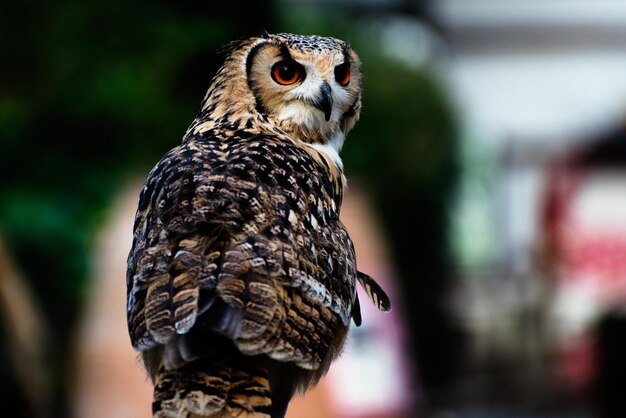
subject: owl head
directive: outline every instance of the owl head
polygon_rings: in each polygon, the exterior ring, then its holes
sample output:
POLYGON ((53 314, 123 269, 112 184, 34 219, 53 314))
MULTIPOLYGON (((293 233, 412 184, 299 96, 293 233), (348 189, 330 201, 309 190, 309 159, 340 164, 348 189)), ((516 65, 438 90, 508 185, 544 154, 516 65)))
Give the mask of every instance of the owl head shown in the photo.
POLYGON ((203 109, 204 118, 212 127, 218 122, 234 124, 234 128, 257 129, 269 126, 295 139, 311 144, 329 145, 338 151, 347 133, 358 120, 361 104, 362 73, 360 59, 346 42, 333 38, 287 34, 268 34, 261 37, 253 38, 237 43, 216 75, 205 98, 203 109))

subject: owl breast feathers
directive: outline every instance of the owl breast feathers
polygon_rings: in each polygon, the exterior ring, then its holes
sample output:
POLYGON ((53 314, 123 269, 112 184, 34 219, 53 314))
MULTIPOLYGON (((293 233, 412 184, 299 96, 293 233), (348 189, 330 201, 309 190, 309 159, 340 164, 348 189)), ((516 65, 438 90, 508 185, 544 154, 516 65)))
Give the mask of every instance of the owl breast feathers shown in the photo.
POLYGON ((127 272, 127 314, 132 346, 140 352, 155 386, 153 409, 154 417, 283 417, 292 394, 315 384, 341 350, 351 318, 360 325, 356 280, 360 281, 379 309, 389 310, 389 299, 372 279, 357 271, 353 244, 338 217, 345 181, 337 151, 359 115, 361 78, 358 59, 348 45, 337 39, 280 34, 248 39, 236 45, 211 83, 200 113, 184 136, 182 144, 168 152, 149 175, 140 196, 127 272))

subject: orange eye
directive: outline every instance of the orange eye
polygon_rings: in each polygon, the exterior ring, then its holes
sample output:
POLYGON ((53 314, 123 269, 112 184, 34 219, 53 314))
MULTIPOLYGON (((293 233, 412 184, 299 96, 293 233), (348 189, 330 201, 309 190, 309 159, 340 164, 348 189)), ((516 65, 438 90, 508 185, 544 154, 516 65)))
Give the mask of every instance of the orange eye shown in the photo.
POLYGON ((342 86, 346 86, 349 84, 351 75, 350 70, 350 63, 344 63, 335 67, 335 78, 337 82, 342 86))
POLYGON ((302 78, 303 72, 300 65, 293 61, 281 61, 274 65, 272 69, 272 77, 275 82, 281 85, 289 85, 293 84, 298 81, 302 78))

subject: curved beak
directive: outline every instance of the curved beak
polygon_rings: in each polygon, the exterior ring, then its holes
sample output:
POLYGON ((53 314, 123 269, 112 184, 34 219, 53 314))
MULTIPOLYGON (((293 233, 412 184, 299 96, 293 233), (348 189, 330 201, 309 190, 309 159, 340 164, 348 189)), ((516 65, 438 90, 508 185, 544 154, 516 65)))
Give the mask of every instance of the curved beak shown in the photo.
POLYGON ((326 121, 329 121, 331 115, 333 103, 331 92, 331 88, 327 82, 324 82, 321 87, 320 91, 318 95, 314 101, 314 106, 319 109, 324 113, 326 121))

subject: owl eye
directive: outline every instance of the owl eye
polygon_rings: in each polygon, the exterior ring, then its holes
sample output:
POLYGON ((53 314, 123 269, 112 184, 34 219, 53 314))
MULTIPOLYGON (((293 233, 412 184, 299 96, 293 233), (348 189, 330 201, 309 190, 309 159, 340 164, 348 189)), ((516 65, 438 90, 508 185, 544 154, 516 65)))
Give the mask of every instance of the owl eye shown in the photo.
POLYGON ((346 86, 349 84, 351 75, 350 72, 350 64, 348 63, 344 63, 335 67, 335 78, 337 82, 338 83, 342 86, 346 86))
POLYGON ((293 84, 301 79, 304 73, 300 65, 293 61, 281 61, 274 65, 271 72, 273 80, 277 83, 281 85, 289 85, 293 84))

